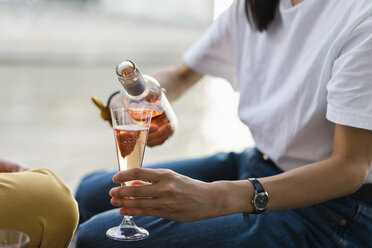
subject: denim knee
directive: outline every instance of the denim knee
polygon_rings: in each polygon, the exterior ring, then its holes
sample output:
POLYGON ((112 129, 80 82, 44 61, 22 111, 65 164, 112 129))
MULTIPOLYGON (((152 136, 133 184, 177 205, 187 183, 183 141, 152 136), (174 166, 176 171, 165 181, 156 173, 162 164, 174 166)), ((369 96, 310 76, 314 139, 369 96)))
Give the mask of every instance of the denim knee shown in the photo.
POLYGON ((110 203, 109 189, 118 185, 112 183, 112 177, 116 172, 110 172, 105 171, 101 172, 97 172, 89 175, 82 179, 80 183, 76 192, 75 197, 77 201, 79 206, 80 218, 79 223, 82 223, 90 218, 96 214, 107 210, 113 208, 113 207, 110 203))
POLYGON ((88 210, 93 203, 94 205, 94 190, 90 187, 90 183, 89 181, 90 175, 82 179, 79 185, 75 194, 75 198, 77 201, 80 215, 79 224, 85 221, 90 218, 89 210, 88 210))
POLYGON ((76 248, 91 248, 114 247, 121 247, 122 243, 120 242, 110 240, 106 235, 106 231, 115 225, 119 225, 122 218, 119 214, 118 216, 118 211, 114 210, 110 210, 112 211, 107 211, 91 218, 79 226, 77 233, 76 240, 76 248), (115 212, 117 216, 115 214, 111 214, 115 212))

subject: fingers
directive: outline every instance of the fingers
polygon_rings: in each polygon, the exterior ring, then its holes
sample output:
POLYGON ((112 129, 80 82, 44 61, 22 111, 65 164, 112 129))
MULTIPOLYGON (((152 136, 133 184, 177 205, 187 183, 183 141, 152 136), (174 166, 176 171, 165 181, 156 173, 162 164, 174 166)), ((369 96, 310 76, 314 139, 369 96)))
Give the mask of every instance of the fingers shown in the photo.
POLYGON ((166 201, 159 199, 122 199, 114 198, 111 200, 111 204, 117 207, 120 207, 120 214, 124 215, 137 216, 150 216, 167 217, 171 217, 177 211, 171 207, 169 207, 166 201))
POLYGON ((28 170, 27 168, 23 166, 16 162, 10 160, 4 159, 0 159, 0 172, 5 172, 9 173, 14 172, 18 172, 28 170))
POLYGON ((111 204, 114 206, 118 207, 122 207, 136 209, 144 209, 153 208, 153 206, 155 206, 159 204, 158 199, 151 198, 147 198, 139 199, 138 198, 134 199, 126 198, 127 199, 120 198, 116 198, 116 197, 111 199, 111 204))
POLYGON ((156 125, 150 124, 149 132, 150 134, 148 135, 152 135, 151 134, 156 132, 158 130, 158 126, 156 125))
POLYGON ((164 170, 159 169, 155 169, 137 168, 127 170, 118 172, 113 178, 113 182, 116 183, 121 183, 136 180, 148 181, 154 183, 154 182, 158 182, 161 178, 162 172, 164 170))
POLYGON ((31 170, 29 168, 25 167, 21 167, 19 170, 19 172, 31 170))
POLYGON ((124 215, 135 216, 149 216, 164 217, 161 215, 161 211, 158 210, 153 208, 141 209, 137 209, 124 207, 120 209, 120 214, 124 215))
POLYGON ((138 186, 134 186, 116 187, 110 190, 110 193, 109 193, 111 197, 121 198, 128 197, 156 197, 158 196, 158 192, 157 187, 156 185, 148 184, 150 185, 138 186))
POLYGON ((129 198, 127 197, 137 198, 139 197, 156 198, 172 190, 172 187, 168 187, 167 182, 171 181, 176 177, 176 173, 170 170, 164 169, 155 169, 137 168, 132 169, 119 172, 113 177, 113 182, 117 183, 121 183, 130 181, 136 183, 131 186, 119 187, 112 188, 109 193, 111 197, 118 198, 129 198), (138 180, 147 181, 146 182, 142 182, 138 180), (149 183, 150 180, 153 183, 149 183), (162 180, 162 182, 159 181, 162 180))
POLYGON ((155 125, 151 125, 150 128, 149 139, 158 139, 164 137, 168 137, 173 133, 173 129, 169 122, 165 124, 160 126, 160 127, 155 125))
POLYGON ((132 181, 129 186, 141 186, 151 184, 151 183, 139 180, 134 180, 136 181, 132 181))
POLYGON ((150 126, 150 131, 147 144, 150 148, 151 147, 162 144, 172 135, 174 131, 172 127, 169 123, 166 124, 159 127, 154 126, 151 128, 150 126))

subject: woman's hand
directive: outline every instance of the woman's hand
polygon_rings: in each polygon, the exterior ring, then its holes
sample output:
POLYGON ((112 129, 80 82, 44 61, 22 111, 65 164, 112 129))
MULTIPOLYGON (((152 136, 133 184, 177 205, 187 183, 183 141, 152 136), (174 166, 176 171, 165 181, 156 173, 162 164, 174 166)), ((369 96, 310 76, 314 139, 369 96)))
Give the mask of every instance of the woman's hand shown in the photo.
POLYGON ((132 186, 118 187, 111 189, 110 194, 112 198, 110 203, 117 207, 121 207, 120 213, 124 215, 137 216, 156 216, 171 220, 186 222, 190 222, 222 215, 220 211, 225 207, 221 205, 220 194, 220 189, 218 185, 214 183, 207 183, 184 176, 170 170, 162 169, 154 169, 136 168, 117 173, 112 180, 116 183, 122 183, 134 180, 140 180, 152 183, 145 183, 141 186, 132 186))
POLYGON ((163 144, 165 141, 171 137, 174 131, 170 123, 166 123, 159 127, 155 125, 151 125, 149 130, 149 134, 147 144, 150 147, 152 147, 163 144))
POLYGON ((21 165, 16 162, 5 159, 1 159, 0 157, 0 173, 6 173, 19 172, 23 171, 28 170, 27 168, 21 165))

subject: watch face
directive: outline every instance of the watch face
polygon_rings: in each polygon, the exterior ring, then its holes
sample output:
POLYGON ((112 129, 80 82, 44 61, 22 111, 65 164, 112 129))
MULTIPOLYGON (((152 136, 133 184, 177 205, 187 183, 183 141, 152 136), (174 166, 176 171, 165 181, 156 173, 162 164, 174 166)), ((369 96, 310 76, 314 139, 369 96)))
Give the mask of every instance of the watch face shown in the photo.
POLYGON ((262 193, 258 193, 255 198, 254 201, 255 208, 258 210, 265 210, 267 208, 269 200, 268 194, 265 192, 260 192, 262 193))

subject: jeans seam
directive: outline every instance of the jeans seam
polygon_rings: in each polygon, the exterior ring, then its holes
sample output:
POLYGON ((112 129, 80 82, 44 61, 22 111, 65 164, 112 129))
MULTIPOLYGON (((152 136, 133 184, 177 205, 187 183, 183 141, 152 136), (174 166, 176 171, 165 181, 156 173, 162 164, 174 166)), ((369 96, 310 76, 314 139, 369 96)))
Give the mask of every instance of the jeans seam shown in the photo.
POLYGON ((360 205, 360 212, 366 215, 370 218, 372 219, 372 205, 364 202, 360 203, 357 204, 360 205))

